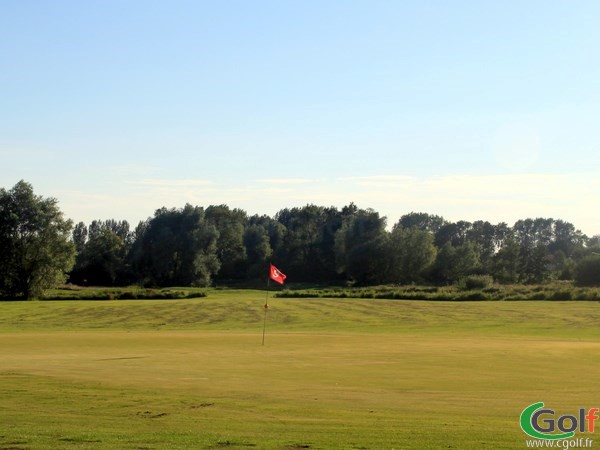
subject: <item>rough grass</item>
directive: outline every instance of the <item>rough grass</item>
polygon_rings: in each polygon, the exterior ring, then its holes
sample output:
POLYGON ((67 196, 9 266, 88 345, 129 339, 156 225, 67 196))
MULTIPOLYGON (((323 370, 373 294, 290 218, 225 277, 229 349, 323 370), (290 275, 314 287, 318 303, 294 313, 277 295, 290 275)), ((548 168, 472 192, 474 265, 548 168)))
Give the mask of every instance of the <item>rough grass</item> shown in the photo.
POLYGON ((207 298, 193 300, 0 302, 0 448, 25 449, 259 449, 524 448, 525 435, 519 430, 518 417, 524 407, 539 400, 563 413, 574 413, 580 407, 599 406, 600 396, 592 381, 600 368, 600 305, 595 302, 439 302, 335 299, 269 299, 266 345, 261 346, 265 291, 210 291, 207 298))

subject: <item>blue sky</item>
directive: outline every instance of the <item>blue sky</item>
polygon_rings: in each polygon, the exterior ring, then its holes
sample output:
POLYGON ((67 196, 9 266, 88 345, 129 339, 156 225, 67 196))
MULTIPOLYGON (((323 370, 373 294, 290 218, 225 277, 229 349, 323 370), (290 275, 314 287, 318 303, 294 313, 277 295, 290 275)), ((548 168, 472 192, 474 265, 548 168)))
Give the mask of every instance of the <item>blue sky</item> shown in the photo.
POLYGON ((529 217, 552 217, 570 221, 588 235, 599 234, 600 100, 600 1, 213 1, 1 1, 0 34, 0 186, 10 188, 21 178, 32 183, 37 194, 56 197, 65 215, 77 222, 113 218, 138 223, 163 206, 226 204, 254 213, 274 215, 281 208, 308 204, 371 207, 388 217, 390 226, 409 211, 424 211, 454 220, 514 221, 529 217))

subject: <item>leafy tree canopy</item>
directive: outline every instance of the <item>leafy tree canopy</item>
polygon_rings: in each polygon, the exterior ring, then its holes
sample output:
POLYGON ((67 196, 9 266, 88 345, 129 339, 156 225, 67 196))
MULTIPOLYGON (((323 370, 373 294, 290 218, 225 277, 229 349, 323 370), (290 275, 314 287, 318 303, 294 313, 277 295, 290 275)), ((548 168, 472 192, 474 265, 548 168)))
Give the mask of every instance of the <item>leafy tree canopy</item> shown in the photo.
POLYGON ((31 185, 21 180, 10 190, 0 189, 0 295, 7 297, 31 299, 40 296, 44 290, 62 282, 66 279, 66 273, 73 267, 76 249, 71 239, 72 221, 64 219, 55 199, 36 196, 31 185))

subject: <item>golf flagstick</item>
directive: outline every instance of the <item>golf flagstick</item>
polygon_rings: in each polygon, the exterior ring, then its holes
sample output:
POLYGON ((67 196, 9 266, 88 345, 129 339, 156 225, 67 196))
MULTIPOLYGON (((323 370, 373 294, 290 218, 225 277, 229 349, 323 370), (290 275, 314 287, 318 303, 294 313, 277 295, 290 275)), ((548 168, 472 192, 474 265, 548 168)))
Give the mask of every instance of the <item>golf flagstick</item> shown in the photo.
POLYGON ((273 280, 282 285, 283 285, 285 278, 286 280, 286 275, 281 272, 270 262, 269 276, 267 280, 267 284, 266 301, 264 307, 264 314, 263 331, 262 344, 264 347, 266 329, 267 311, 269 307, 268 302, 270 286, 270 281, 273 280))
POLYGON ((264 318, 263 327, 262 342, 262 346, 264 346, 265 341, 266 323, 267 319, 268 303, 269 294, 270 282, 270 277, 269 277, 267 282, 267 286, 266 299, 264 306, 264 318))

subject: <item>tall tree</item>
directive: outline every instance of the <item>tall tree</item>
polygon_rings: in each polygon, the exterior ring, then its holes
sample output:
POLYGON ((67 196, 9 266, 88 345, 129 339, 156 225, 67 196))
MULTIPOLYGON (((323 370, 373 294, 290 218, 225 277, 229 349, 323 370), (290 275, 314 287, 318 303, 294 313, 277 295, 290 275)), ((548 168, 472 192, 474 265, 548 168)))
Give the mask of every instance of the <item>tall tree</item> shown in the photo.
POLYGON ((73 239, 78 250, 75 266, 70 277, 71 281, 78 284, 86 284, 106 286, 111 286, 117 284, 126 284, 133 281, 134 277, 127 266, 126 258, 132 242, 132 234, 129 230, 129 225, 127 221, 116 221, 112 219, 107 221, 93 220, 88 229, 81 223, 76 226, 73 232, 73 239))
POLYGON ((187 204, 183 209, 169 209, 163 208, 156 211, 154 217, 150 219, 145 227, 138 227, 141 232, 138 238, 140 242, 135 245, 135 265, 140 275, 145 283, 161 286, 205 286, 210 284, 212 278, 219 268, 219 260, 217 254, 217 244, 218 232, 213 224, 208 223, 205 218, 204 209, 187 204))
POLYGON ((205 218, 208 223, 213 225, 218 232, 217 244, 217 248, 216 252, 220 262, 220 269, 217 275, 219 279, 234 279, 243 277, 241 271, 242 265, 246 258, 246 249, 244 245, 244 231, 247 224, 247 216, 246 212, 240 209, 231 209, 226 205, 210 205, 205 212, 205 218))
POLYGON ((75 245, 76 249, 78 255, 84 251, 85 245, 87 241, 88 235, 88 228, 83 222, 79 222, 74 228, 72 235, 73 237, 73 241, 75 245))
POLYGON ((466 242, 457 246, 452 245, 450 240, 439 249, 433 271, 435 278, 439 281, 447 283, 453 283, 458 281, 462 278, 475 272, 479 264, 479 253, 475 243, 470 242, 466 242))
POLYGON ((56 200, 35 195, 32 186, 24 181, 20 181, 10 190, 0 189, 0 295, 4 296, 30 299, 40 296, 44 290, 62 282, 66 279, 66 274, 73 266, 76 249, 71 239, 72 221, 64 219, 56 200))
POLYGON ((542 283, 550 279, 551 271, 551 258, 547 246, 540 242, 536 245, 532 247, 521 246, 519 253, 519 275, 521 283, 532 284, 537 284, 542 283))
POLYGON ((277 220, 267 215, 253 215, 248 220, 248 226, 257 225, 262 226, 266 231, 268 235, 269 243, 271 250, 271 255, 279 255, 283 247, 286 230, 285 226, 277 220))
POLYGON ((492 274, 495 280, 503 284, 508 284, 517 283, 519 279, 519 245, 514 238, 510 237, 504 239, 502 246, 493 257, 492 268, 492 274))
POLYGON ((423 231, 429 231, 435 235, 446 222, 443 217, 426 213, 411 212, 411 213, 403 215, 400 219, 398 224, 406 229, 411 228, 416 228, 423 231))
POLYGON ((245 273, 246 277, 252 279, 266 278, 266 271, 267 265, 272 254, 272 249, 270 245, 268 230, 262 224, 254 224, 247 227, 244 234, 244 242, 247 257, 245 273))
POLYGON ((476 245, 479 252, 480 270, 485 273, 489 274, 492 270, 492 259, 497 250, 496 245, 496 227, 489 222, 480 220, 472 223, 471 228, 466 233, 466 239, 476 245))
POLYGON ((575 276, 575 281, 578 285, 589 286, 600 286, 600 255, 592 254, 587 256, 580 261, 577 266, 575 276))
POLYGON ((314 281, 329 281, 336 277, 335 264, 335 253, 334 248, 335 234, 341 225, 342 218, 340 213, 335 207, 327 208, 314 205, 307 205, 300 208, 283 209, 277 213, 276 218, 284 226, 286 230, 282 246, 277 253, 278 258, 285 261, 287 273, 293 276, 295 280, 314 281))
POLYGON ((436 233, 435 238, 436 247, 440 248, 449 242, 456 247, 466 242, 468 233, 472 226, 471 222, 463 221, 455 222, 448 222, 441 226, 436 233))
POLYGON ((595 248, 595 253, 600 253, 600 234, 597 234, 588 239, 587 238, 586 246, 589 248, 595 248))
POLYGON ((390 236, 390 249, 389 256, 390 260, 389 277, 389 281, 404 283, 408 283, 422 281, 426 271, 430 268, 436 258, 437 250, 434 244, 434 237, 432 233, 416 227, 407 228, 403 228, 400 222, 394 226, 390 236))
POLYGON ((357 283, 364 285, 385 282, 389 271, 389 236, 385 229, 386 223, 386 217, 381 217, 375 210, 370 209, 366 210, 359 210, 345 217, 342 224, 335 237, 336 260, 338 271, 345 274, 357 283))
POLYGON ((515 237, 519 245, 519 281, 525 283, 541 283, 550 279, 551 273, 551 258, 549 247, 554 239, 554 220, 550 218, 541 218, 531 219, 518 220, 513 227, 515 237))
POLYGON ((556 220, 554 223, 554 238, 549 247, 550 252, 553 253, 557 251, 562 251, 567 258, 573 256, 574 252, 583 248, 586 240, 586 236, 581 231, 576 229, 574 225, 568 222, 561 220, 556 220))

